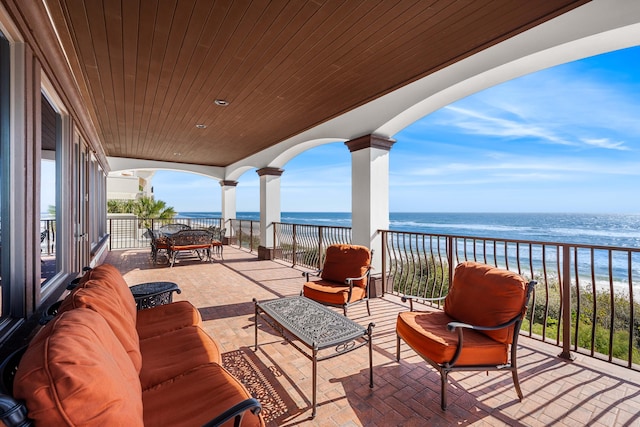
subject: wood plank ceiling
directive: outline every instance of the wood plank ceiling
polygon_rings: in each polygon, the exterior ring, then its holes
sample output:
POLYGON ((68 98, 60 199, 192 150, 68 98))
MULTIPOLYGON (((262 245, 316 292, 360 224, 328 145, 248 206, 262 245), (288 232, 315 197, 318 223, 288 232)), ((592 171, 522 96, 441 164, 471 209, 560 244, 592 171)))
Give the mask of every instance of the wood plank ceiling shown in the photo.
POLYGON ((582 0, 397 0, 288 0, 224 0, 45 0, 83 96, 90 100, 88 107, 107 155, 112 156, 218 166, 228 165, 352 109, 569 10, 586 2, 582 0), (216 106, 215 99, 228 100, 228 107, 216 106))

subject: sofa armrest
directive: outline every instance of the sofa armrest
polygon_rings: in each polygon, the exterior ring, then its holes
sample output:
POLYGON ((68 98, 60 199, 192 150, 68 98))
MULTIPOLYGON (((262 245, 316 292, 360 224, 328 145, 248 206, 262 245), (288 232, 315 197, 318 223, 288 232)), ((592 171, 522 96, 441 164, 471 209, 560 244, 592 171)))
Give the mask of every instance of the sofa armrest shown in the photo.
POLYGON ((6 427, 20 427, 33 426, 32 421, 28 419, 27 409, 23 401, 15 399, 12 395, 13 391, 13 385, 16 372, 21 359, 28 346, 23 346, 10 354, 0 365, 0 420, 6 427))
POLYGON ((213 419, 206 423, 203 427, 217 427, 234 418, 239 417, 237 421, 234 425, 240 425, 240 421, 242 417, 247 410, 250 410, 253 414, 258 415, 262 408, 258 400, 254 398, 249 398, 235 405, 213 419))
POLYGON ((0 394, 0 421, 7 427, 25 427, 33 425, 32 421, 28 419, 26 406, 21 402, 8 395, 0 394))

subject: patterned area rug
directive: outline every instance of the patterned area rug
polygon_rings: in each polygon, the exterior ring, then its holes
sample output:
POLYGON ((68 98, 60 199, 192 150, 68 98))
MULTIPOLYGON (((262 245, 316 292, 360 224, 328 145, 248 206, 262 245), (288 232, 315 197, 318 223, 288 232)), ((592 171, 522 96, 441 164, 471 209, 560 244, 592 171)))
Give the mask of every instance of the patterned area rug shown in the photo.
POLYGON ((263 365, 249 354, 242 350, 237 350, 221 354, 222 358, 223 366, 235 377, 242 382, 249 391, 262 405, 262 414, 266 423, 275 421, 280 417, 287 413, 287 405, 272 384, 267 378, 267 375, 275 377, 280 375, 276 367, 267 367, 263 365), (260 363, 264 369, 259 369, 256 363, 260 363))

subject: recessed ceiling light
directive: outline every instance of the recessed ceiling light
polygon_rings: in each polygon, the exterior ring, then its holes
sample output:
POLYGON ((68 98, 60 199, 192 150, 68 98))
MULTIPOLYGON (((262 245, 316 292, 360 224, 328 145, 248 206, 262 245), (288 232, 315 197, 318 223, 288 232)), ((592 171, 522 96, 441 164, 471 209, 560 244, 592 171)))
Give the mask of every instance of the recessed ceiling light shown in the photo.
POLYGON ((195 124, 196 128, 200 129, 204 129, 208 126, 204 124, 196 124, 196 126, 195 124))
POLYGON ((230 103, 227 101, 223 99, 217 99, 213 102, 217 105, 220 106, 228 106, 230 103))
POLYGON ((173 155, 176 156, 181 156, 181 153, 179 152, 174 152, 173 155))

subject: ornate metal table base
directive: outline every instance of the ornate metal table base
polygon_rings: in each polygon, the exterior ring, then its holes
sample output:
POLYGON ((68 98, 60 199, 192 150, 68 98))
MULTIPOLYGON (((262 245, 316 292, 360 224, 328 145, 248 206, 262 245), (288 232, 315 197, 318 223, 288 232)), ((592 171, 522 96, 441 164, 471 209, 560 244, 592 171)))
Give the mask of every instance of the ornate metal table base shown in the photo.
POLYGON ((150 308, 161 305, 172 303, 172 292, 182 293, 177 284, 172 282, 149 282, 131 286, 130 289, 136 302, 137 308, 139 310, 150 308))
POLYGON ((370 388, 373 388, 372 339, 372 330, 375 324, 371 322, 366 328, 316 302, 301 296, 294 296, 262 302, 253 299, 255 306, 255 350, 258 350, 258 319, 261 318, 275 330, 288 342, 306 357, 312 361, 312 418, 316 416, 317 362, 338 356, 349 352, 368 344, 369 348, 369 358, 370 388), (311 355, 295 342, 298 341, 311 350, 311 355), (333 352, 319 356, 320 351, 332 348, 333 352))

